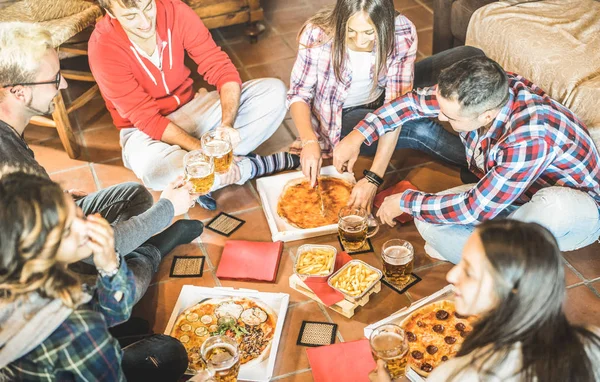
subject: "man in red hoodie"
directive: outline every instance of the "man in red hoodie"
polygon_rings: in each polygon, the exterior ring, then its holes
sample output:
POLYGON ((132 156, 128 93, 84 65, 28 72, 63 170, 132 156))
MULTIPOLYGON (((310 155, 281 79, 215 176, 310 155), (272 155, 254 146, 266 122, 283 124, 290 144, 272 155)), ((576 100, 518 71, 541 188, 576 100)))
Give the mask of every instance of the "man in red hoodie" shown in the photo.
MULTIPOLYGON (((150 188, 160 190, 183 172, 183 157, 189 151, 201 148, 200 137, 207 131, 218 128, 228 132, 237 157, 229 173, 216 178, 213 190, 233 183, 242 184, 251 178, 299 166, 299 158, 283 152, 265 158, 250 153, 274 133, 285 116, 285 85, 278 79, 258 79, 242 84, 239 74, 229 58, 213 40, 211 34, 191 8, 179 0, 98 0, 99 4, 107 10, 106 16, 98 22, 89 42, 89 58, 90 66, 116 127, 120 129, 120 139, 124 164, 129 168, 150 188), (208 92, 203 89, 194 94, 190 70, 184 64, 185 52, 198 64, 198 72, 210 84, 216 86, 217 91, 208 92)), ((205 208, 214 209, 217 205, 211 197, 202 197, 198 200, 205 208)))

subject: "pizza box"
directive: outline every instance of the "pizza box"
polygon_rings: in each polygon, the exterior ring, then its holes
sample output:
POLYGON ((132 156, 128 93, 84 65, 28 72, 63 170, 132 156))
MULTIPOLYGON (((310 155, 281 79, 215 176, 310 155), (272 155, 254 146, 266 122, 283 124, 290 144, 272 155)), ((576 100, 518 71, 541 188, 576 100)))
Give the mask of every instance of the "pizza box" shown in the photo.
MULTIPOLYGON (((414 311, 421 307, 431 303, 443 300, 453 300, 454 292, 454 288, 452 285, 448 285, 437 292, 412 303, 411 305, 400 310, 388 317, 368 326, 364 330, 364 334, 366 338, 369 338, 374 329, 385 324, 399 324, 414 311)), ((411 382, 424 382, 427 380, 418 374, 410 368, 407 367, 406 376, 411 382)))
MULTIPOLYGON (((290 225, 278 216, 277 211, 277 207, 279 198, 286 184, 291 180, 304 177, 301 171, 295 171, 257 179, 257 187, 263 208, 272 236, 273 241, 281 241, 286 242, 298 240, 335 233, 339 230, 337 224, 333 224, 316 228, 304 229, 297 228, 290 225)), ((352 173, 348 172, 341 174, 336 170, 334 166, 321 167, 321 175, 339 178, 355 184, 356 182, 352 173)))
POLYGON ((289 294, 283 293, 276 293, 260 292, 255 290, 218 287, 212 288, 201 287, 190 285, 184 285, 182 288, 164 333, 169 335, 180 313, 203 300, 211 298, 238 297, 250 297, 260 300, 270 306, 278 315, 277 325, 269 356, 268 358, 259 364, 249 367, 241 366, 238 378, 241 381, 269 381, 272 377, 276 359, 279 344, 286 315, 289 302, 289 294))

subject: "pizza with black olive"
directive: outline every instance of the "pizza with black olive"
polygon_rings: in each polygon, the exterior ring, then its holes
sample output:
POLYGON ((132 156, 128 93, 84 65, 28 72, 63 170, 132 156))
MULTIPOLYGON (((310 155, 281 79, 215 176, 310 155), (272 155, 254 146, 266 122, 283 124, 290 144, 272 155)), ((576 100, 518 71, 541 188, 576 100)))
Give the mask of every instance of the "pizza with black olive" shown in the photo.
POLYGON ((202 343, 212 335, 226 335, 237 340, 240 354, 240 365, 247 365, 258 364, 268 357, 275 332, 277 320, 277 315, 268 305, 256 299, 231 297, 218 299, 207 299, 187 309, 178 316, 170 335, 180 340, 188 352, 188 369, 194 373, 204 369, 200 354, 202 343))
POLYGON ((456 313, 454 302, 447 300, 443 300, 426 305, 416 310, 402 321, 401 326, 405 331, 409 346, 408 365, 420 375, 427 377, 432 370, 443 362, 455 356, 460 348, 465 338, 472 329, 472 324, 476 318, 472 316, 468 317, 462 316, 456 313))

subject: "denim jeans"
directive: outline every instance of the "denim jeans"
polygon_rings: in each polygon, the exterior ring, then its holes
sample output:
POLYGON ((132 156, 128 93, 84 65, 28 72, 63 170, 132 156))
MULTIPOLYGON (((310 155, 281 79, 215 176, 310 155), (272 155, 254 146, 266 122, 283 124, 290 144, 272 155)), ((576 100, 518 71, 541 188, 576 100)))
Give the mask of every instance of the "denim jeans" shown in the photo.
MULTIPOLYGON (((402 126, 399 138, 396 145, 396 149, 407 148, 420 150, 439 160, 461 167, 467 167, 465 149, 458 136, 446 130, 437 122, 427 118, 412 121, 402 126)), ((445 51, 418 62, 415 66, 414 88, 431 86, 437 83, 437 79, 441 71, 456 62, 465 58, 484 55, 482 51, 473 47, 464 46, 445 51)), ((369 113, 373 112, 379 105, 365 107, 366 105, 344 109, 342 113, 342 138, 349 134, 360 121, 369 113)), ((363 144, 361 148, 361 155, 374 156, 376 151, 378 140, 370 146, 363 144)))
MULTIPOLYGON (((110 187, 78 199, 76 203, 82 208, 84 215, 98 213, 110 223, 114 230, 115 244, 115 250, 122 255, 124 260, 133 274, 135 282, 135 302, 139 301, 146 291, 161 260, 161 255, 157 248, 148 244, 144 244, 148 239, 168 226, 173 217, 153 207, 153 198, 149 191, 143 186, 137 183, 129 182, 110 187)), ((92 256, 82 261, 87 264, 93 265, 92 256)))
MULTIPOLYGON (((247 155, 272 136, 279 127, 286 114, 285 101, 286 88, 282 81, 272 78, 250 80, 242 85, 239 110, 233 127, 240 132, 241 142, 234 149, 234 155, 247 155)), ((136 128, 121 129, 120 140, 124 165, 136 174, 149 189, 161 190, 183 173, 183 158, 187 151, 178 146, 155 140, 136 128)), ((189 134, 199 139, 206 132, 218 127, 221 123, 222 111, 218 92, 214 91, 197 97, 166 117, 172 121, 189 134)), ((237 162, 241 172, 241 184, 250 178, 251 167, 248 159, 237 162)), ((219 177, 215 177, 216 183, 219 177)))
POLYGON ((188 362, 187 352, 179 340, 166 335, 159 334, 150 336, 123 348, 122 369, 128 382, 144 382, 149 381, 176 382, 182 377, 187 368, 188 362))
MULTIPOLYGON (((556 238, 561 251, 570 251, 585 247, 597 241, 600 234, 600 216, 598 207, 593 198, 585 192, 564 187, 554 187, 543 188, 535 194, 529 202, 521 206, 512 205, 505 209, 497 218, 508 218, 528 222, 535 222, 549 229, 556 238)), ((476 224, 463 225, 455 224, 434 224, 415 219, 415 224, 419 232, 429 246, 445 259, 455 264, 460 261, 462 250, 468 238, 476 228, 476 224)), ((441 194, 460 193, 473 188, 475 184, 466 184, 438 193, 441 194)), ((431 254, 434 258, 436 254, 431 254)))

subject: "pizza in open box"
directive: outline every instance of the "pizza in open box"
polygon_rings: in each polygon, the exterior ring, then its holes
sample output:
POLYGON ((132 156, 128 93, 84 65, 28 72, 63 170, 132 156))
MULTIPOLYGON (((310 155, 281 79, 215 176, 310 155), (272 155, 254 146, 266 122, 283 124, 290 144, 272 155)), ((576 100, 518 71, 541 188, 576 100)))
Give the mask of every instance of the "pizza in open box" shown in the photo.
POLYGON ((416 310, 403 320, 400 325, 405 331, 409 346, 408 366, 426 378, 432 370, 443 362, 456 355, 465 338, 472 329, 472 323, 476 320, 475 316, 465 317, 456 313, 454 302, 449 300, 442 300, 424 306, 416 310))
POLYGON ((230 298, 207 299, 187 309, 178 316, 170 335, 180 340, 186 349, 189 363, 188 369, 196 373, 204 368, 200 353, 200 349, 203 342, 211 336, 216 335, 226 335, 233 338, 237 341, 240 354, 240 364, 245 365, 252 365, 257 364, 268 358, 277 323, 277 315, 267 304, 252 298, 228 297, 230 298))
POLYGON ((353 187, 351 183, 339 178, 323 176, 319 178, 319 186, 325 209, 325 214, 321 214, 320 200, 316 190, 310 187, 310 181, 304 178, 294 179, 290 181, 286 184, 278 201, 277 212, 280 217, 289 224, 297 228, 305 229, 319 227, 338 223, 338 213, 341 208, 347 204, 353 187))

